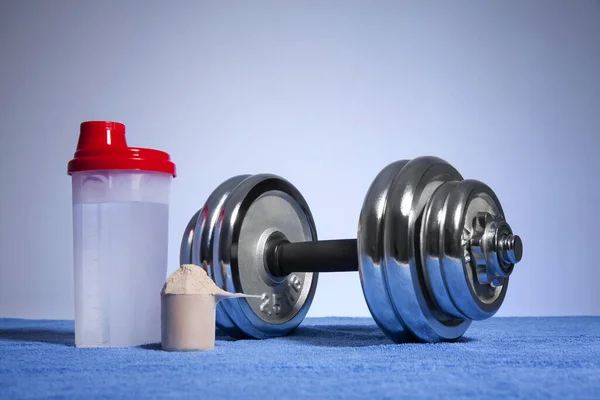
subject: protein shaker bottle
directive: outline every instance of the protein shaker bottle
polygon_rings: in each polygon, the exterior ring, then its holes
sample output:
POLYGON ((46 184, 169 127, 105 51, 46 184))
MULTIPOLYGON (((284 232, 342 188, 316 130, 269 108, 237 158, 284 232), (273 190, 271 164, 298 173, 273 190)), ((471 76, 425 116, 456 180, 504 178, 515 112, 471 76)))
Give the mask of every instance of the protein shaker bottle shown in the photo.
POLYGON ((171 182, 175 175, 175 167, 167 153, 151 149, 127 147, 124 124, 107 121, 89 121, 81 123, 79 140, 74 158, 68 164, 68 174, 72 176, 74 255, 75 321, 75 345, 79 347, 97 347, 130 346, 161 342, 161 320, 160 291, 166 280, 167 270, 169 203, 171 182))

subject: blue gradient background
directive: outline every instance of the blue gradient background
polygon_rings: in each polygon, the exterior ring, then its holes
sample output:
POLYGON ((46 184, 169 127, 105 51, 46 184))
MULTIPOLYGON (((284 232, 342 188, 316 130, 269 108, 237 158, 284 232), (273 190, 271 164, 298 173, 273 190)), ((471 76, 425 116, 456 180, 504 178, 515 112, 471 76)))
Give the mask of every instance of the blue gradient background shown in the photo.
MULTIPOLYGON (((600 271, 598 263, 600 110, 600 1, 583 1, 311 1, 303 2, 1 1, 0 10, 0 317, 69 318, 73 316, 71 194, 66 164, 73 154, 81 120, 112 119, 126 123, 130 144, 167 150, 177 164, 179 175, 173 184, 170 229, 170 272, 177 268, 179 240, 188 220, 216 185, 235 173, 275 172, 292 181, 308 198, 322 239, 353 237, 364 194, 377 172, 392 160, 430 154, 445 158, 467 177, 483 180, 498 193, 510 222, 525 242, 525 258, 514 274, 506 300, 498 315, 600 315, 600 271)), ((309 315, 369 316, 356 273, 324 275, 309 315)))

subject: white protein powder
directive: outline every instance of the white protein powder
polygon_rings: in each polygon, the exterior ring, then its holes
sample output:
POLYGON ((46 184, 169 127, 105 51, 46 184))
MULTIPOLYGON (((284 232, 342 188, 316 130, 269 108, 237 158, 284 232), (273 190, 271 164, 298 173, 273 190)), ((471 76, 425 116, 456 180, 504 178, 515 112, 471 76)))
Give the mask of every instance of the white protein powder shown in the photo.
POLYGON ((162 289, 161 294, 176 294, 205 294, 230 296, 235 294, 226 291, 217 286, 211 278, 209 277, 204 269, 194 264, 184 264, 169 276, 162 289))

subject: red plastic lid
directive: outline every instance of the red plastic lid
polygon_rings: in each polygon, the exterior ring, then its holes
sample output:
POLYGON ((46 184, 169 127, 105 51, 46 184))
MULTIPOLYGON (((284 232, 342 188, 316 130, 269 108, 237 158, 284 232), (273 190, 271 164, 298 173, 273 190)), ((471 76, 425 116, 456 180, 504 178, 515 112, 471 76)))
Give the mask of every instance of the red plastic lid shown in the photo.
POLYGON ((81 124, 79 139, 74 157, 68 164, 68 174, 79 171, 98 170, 137 170, 167 173, 175 177, 176 173, 175 164, 171 161, 168 153, 152 149, 128 147, 125 136, 125 125, 121 123, 108 121, 86 121, 81 124))

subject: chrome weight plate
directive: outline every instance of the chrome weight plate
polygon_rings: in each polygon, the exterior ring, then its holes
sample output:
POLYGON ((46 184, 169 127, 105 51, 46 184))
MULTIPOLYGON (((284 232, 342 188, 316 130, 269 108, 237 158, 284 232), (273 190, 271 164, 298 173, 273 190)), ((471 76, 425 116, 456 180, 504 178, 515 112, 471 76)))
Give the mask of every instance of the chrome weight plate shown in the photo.
MULTIPOLYGON (((227 198, 239 183, 251 175, 239 175, 228 179, 219 185, 210 195, 203 206, 191 219, 183 235, 180 252, 180 264, 194 264, 203 267, 211 278, 215 280, 212 246, 214 235, 214 229, 223 206, 227 198)), ((221 308, 221 303, 218 303, 216 313, 216 324, 219 329, 235 338, 239 338, 241 336, 235 336, 238 331, 233 322, 221 308)))
POLYGON ((363 203, 360 216, 357 237, 357 243, 359 262, 359 274, 363 293, 372 316, 377 324, 387 336, 396 342, 405 342, 412 336, 395 311, 388 291, 384 269, 383 238, 383 223, 386 210, 388 193, 391 185, 397 175, 408 162, 408 160, 401 160, 388 165, 377 175, 368 190, 363 203))
POLYGON ((427 203, 424 210, 421 224, 420 247, 421 259, 423 264, 425 280, 431 296, 436 302, 440 309, 447 314, 459 319, 467 318, 456 306, 453 300, 448 293, 443 269, 444 265, 455 260, 448 258, 445 253, 443 236, 445 227, 445 217, 447 214, 446 199, 451 190, 455 188, 458 183, 457 181, 452 181, 444 183, 438 187, 427 203))
POLYGON ((265 250, 268 238, 275 233, 282 235, 291 242, 317 240, 317 233, 311 213, 306 202, 299 192, 292 184, 280 177, 268 174, 252 175, 240 183, 226 200, 214 231, 213 259, 221 267, 214 269, 216 283, 227 291, 260 295, 260 298, 246 298, 227 300, 219 303, 223 311, 235 325, 237 336, 245 336, 258 339, 286 335, 296 328, 304 318, 312 302, 317 284, 318 273, 297 273, 282 277, 275 277, 268 271, 265 260, 265 250))
POLYGON ((443 203, 443 207, 435 206, 432 201, 431 209, 425 214, 438 214, 437 222, 429 223, 428 231, 432 237, 425 236, 424 242, 430 242, 440 238, 440 247, 438 251, 429 251, 429 260, 432 253, 436 253, 439 261, 437 267, 433 261, 427 265, 440 270, 445 285, 434 291, 440 304, 450 298, 454 307, 451 314, 457 316, 462 316, 472 320, 480 320, 488 318, 494 315, 500 307, 505 297, 508 286, 508 277, 504 278, 502 286, 495 286, 480 283, 475 270, 470 262, 471 258, 468 247, 469 238, 473 235, 478 214, 487 213, 493 217, 504 217, 502 207, 495 193, 485 184, 476 180, 464 180, 435 195, 438 204, 443 203))
POLYGON ((436 342, 444 340, 451 340, 461 337, 472 321, 446 316, 439 308, 436 302, 429 294, 426 272, 421 258, 420 243, 422 217, 424 208, 435 191, 445 182, 462 181, 462 176, 450 164, 436 157, 420 157, 412 160, 405 165, 392 183, 388 194, 386 211, 383 224, 383 240, 384 270, 389 296, 398 317, 417 340, 425 342, 436 342))
POLYGON ((193 216, 188 223, 185 229, 182 239, 180 249, 180 265, 192 263, 192 245, 198 219, 200 214, 201 214, 203 210, 201 207, 193 216))

